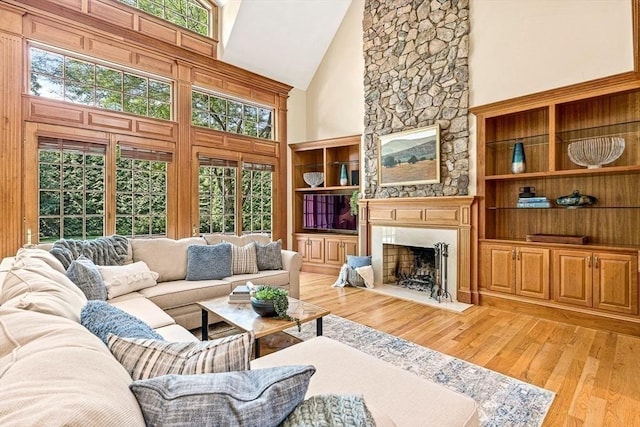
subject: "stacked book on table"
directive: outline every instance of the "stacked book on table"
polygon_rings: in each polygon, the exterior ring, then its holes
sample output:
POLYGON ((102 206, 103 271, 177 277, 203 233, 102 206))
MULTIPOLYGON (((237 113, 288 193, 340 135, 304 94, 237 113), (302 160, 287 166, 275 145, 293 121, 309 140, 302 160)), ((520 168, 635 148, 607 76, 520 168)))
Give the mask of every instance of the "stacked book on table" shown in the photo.
POLYGON ((552 208, 551 201, 545 197, 520 197, 517 202, 517 208, 552 208))
POLYGON ((240 285, 235 288, 229 295, 228 303, 236 303, 241 304, 250 303, 251 294, 251 290, 249 286, 245 285, 240 285))

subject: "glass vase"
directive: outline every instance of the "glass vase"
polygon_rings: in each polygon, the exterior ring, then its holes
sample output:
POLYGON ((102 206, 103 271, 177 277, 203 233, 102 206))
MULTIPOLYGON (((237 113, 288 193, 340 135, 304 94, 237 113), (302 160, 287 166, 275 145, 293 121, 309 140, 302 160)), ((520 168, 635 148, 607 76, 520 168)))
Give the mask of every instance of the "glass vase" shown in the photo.
POLYGON ((517 174, 526 172, 526 161, 525 157, 524 146, 522 142, 517 141, 514 145, 512 158, 511 169, 512 173, 517 174))
POLYGON ((340 185, 342 186, 346 186, 348 183, 347 167, 346 164, 342 164, 341 166, 340 181, 340 185))

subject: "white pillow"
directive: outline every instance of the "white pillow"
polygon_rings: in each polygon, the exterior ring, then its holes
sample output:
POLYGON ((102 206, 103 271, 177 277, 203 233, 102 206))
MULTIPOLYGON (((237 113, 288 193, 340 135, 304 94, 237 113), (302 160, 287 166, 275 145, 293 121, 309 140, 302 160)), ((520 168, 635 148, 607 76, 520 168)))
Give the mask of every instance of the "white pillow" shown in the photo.
POLYGON ((158 273, 151 271, 144 261, 139 261, 131 264, 118 266, 97 266, 100 272, 106 285, 108 300, 121 295, 156 285, 158 277, 158 273))

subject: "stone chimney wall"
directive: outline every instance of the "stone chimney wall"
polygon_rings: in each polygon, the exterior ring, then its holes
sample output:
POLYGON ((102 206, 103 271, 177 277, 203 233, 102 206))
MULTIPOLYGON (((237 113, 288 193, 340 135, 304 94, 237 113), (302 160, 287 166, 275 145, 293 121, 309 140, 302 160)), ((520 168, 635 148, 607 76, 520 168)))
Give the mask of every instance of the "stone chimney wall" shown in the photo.
POLYGON ((365 0, 363 27, 365 68, 364 85, 365 93, 364 144, 363 148, 365 164, 364 189, 366 198, 414 197, 467 195, 469 179, 468 68, 469 36, 469 0, 365 0), (441 181, 436 184, 389 186, 378 186, 378 136, 436 124, 440 124, 441 181))

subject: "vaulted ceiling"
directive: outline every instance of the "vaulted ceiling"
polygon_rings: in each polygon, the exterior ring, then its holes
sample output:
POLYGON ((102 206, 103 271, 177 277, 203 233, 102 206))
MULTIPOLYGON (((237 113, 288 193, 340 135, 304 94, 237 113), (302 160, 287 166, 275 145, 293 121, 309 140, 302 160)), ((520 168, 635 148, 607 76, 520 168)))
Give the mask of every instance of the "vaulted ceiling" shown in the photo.
POLYGON ((219 50, 219 58, 223 61, 287 84, 302 90, 306 90, 325 54, 352 0, 218 0, 221 10, 221 28, 219 50))

